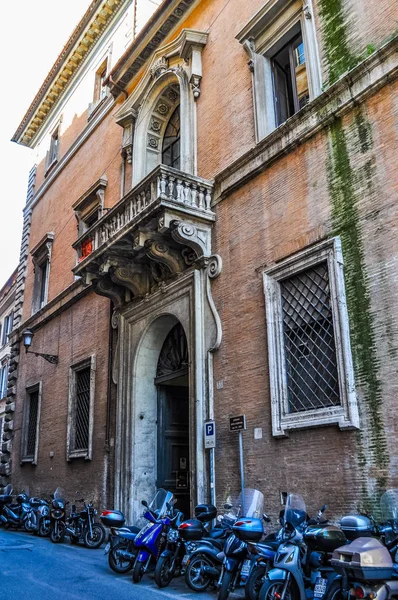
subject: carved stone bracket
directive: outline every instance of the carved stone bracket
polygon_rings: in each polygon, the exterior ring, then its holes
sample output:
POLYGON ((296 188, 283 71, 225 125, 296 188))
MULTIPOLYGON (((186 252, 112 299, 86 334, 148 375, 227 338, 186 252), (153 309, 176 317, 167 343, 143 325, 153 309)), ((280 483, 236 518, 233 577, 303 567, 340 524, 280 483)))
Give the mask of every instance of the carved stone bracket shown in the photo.
POLYGON ((205 256, 209 255, 210 239, 210 231, 204 228, 200 228, 188 222, 184 221, 175 220, 170 223, 171 235, 176 242, 186 245, 193 249, 199 257, 203 255, 205 256))
POLYGON ((172 248, 165 243, 148 239, 145 243, 145 250, 146 254, 150 259, 167 266, 171 273, 174 274, 182 272, 186 266, 184 259, 178 251, 172 248))
POLYGON ((93 278, 93 286, 96 293, 103 296, 107 297, 111 299, 116 309, 120 309, 125 303, 125 298, 126 294, 124 288, 115 284, 110 278, 106 277, 97 276, 96 278, 93 278))
POLYGON ((209 349, 209 352, 214 353, 219 349, 222 339, 222 323, 214 302, 211 291, 211 285, 210 280, 219 276, 222 270, 222 257, 216 254, 206 258, 204 256, 200 261, 201 265, 205 268, 206 276, 206 292, 207 298, 216 326, 216 338, 213 344, 209 349))

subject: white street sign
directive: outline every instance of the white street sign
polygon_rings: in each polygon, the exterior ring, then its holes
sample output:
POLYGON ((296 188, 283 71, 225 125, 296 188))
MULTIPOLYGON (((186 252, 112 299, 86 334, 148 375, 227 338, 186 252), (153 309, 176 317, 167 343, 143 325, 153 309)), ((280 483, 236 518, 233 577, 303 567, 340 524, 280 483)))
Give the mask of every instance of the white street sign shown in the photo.
POLYGON ((213 421, 209 421, 204 424, 205 447, 206 448, 215 448, 216 443, 215 436, 215 422, 213 421))

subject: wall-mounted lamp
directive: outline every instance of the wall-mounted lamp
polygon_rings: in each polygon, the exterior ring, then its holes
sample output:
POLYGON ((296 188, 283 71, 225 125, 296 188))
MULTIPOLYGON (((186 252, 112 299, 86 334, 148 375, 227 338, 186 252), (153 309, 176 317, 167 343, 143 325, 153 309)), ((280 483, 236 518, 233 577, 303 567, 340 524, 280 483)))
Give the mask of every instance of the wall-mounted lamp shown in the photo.
POLYGON ((46 360, 52 364, 58 364, 58 356, 42 353, 31 351, 29 349, 32 343, 34 333, 30 330, 25 330, 22 335, 23 337, 23 342, 25 347, 26 353, 31 353, 37 356, 43 357, 46 360))

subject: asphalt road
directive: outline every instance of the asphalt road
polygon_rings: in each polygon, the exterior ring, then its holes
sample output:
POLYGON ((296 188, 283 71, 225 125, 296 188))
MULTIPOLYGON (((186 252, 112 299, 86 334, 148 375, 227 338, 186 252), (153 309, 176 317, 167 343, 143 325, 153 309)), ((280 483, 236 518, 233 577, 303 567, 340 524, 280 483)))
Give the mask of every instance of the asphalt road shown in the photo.
MULTIPOLYGON (((141 582, 136 585, 132 583, 131 574, 117 575, 109 568, 107 559, 102 548, 97 550, 90 550, 82 546, 73 546, 67 541, 62 544, 52 544, 49 539, 36 537, 26 533, 0 529, 0 600, 160 600, 170 598, 177 599, 216 600, 217 595, 213 593, 196 594, 187 588, 182 578, 175 578, 167 588, 159 590, 150 574, 145 575, 141 582)), ((230 600, 236 600, 244 598, 243 589, 236 594, 230 595, 230 600)))

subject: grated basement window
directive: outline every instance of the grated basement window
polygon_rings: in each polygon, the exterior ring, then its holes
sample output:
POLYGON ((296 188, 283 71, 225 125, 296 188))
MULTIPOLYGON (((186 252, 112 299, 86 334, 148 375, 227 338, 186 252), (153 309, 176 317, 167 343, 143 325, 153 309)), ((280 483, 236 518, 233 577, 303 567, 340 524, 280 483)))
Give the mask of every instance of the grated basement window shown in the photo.
POLYGON ((75 415, 75 421, 74 444, 73 450, 87 450, 89 445, 89 430, 90 408, 90 377, 91 369, 89 367, 76 371, 76 392, 75 415))
POLYGON ((38 414, 39 396, 39 390, 29 393, 29 412, 27 428, 26 443, 26 447, 25 458, 34 458, 36 449, 37 425, 38 414))
POLYGON ((337 364, 333 324, 333 318, 330 300, 329 275, 327 262, 325 261, 280 282, 281 289, 285 354, 287 377, 289 414, 340 405, 337 364))

